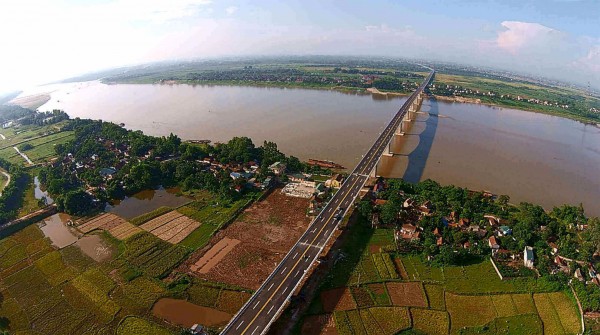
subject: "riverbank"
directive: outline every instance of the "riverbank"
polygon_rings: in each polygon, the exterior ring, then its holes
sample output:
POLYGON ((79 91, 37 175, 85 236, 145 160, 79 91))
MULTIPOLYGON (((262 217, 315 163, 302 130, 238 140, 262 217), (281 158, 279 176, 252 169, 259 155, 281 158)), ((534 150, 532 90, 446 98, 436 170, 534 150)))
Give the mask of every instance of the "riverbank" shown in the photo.
POLYGON ((506 104, 496 103, 484 102, 480 99, 456 96, 449 96, 433 95, 437 100, 449 102, 454 102, 476 104, 484 105, 492 107, 507 108, 529 112, 561 117, 564 118, 581 122, 585 124, 589 124, 594 125, 600 127, 600 123, 593 119, 586 118, 571 114, 538 109, 534 108, 526 108, 522 106, 518 107, 506 104))
POLYGON ((35 110, 46 103, 51 99, 50 92, 46 93, 34 94, 28 96, 13 98, 9 103, 33 110, 35 110))

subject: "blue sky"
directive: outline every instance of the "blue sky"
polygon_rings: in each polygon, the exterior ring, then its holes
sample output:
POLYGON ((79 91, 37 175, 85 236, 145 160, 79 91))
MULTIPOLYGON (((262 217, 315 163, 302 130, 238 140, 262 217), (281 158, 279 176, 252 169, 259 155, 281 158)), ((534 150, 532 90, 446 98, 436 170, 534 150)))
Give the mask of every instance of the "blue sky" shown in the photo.
POLYGON ((0 89, 16 88, 105 68, 156 61, 237 55, 294 54, 375 55, 424 58, 501 68, 584 84, 588 82, 600 89, 600 1, 557 0, 535 1, 498 0, 494 1, 452 0, 396 1, 327 1, 143 0, 94 0, 86 1, 64 0, 4 0, 0 18, 0 37, 4 50, 11 50, 0 57, 0 73, 3 78, 0 89))

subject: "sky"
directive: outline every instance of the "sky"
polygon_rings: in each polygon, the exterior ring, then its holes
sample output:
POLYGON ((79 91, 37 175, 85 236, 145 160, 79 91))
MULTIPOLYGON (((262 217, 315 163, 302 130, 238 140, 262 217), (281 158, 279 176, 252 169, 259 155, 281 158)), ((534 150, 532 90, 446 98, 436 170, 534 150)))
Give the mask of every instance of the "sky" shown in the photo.
POLYGON ((376 55, 409 58, 420 58, 499 68, 592 86, 600 89, 600 0, 415 0, 392 1, 278 0, 54 0, 1 0, 0 5, 0 92, 24 88, 85 73, 114 67, 168 60, 213 58, 221 56, 282 55, 376 55))

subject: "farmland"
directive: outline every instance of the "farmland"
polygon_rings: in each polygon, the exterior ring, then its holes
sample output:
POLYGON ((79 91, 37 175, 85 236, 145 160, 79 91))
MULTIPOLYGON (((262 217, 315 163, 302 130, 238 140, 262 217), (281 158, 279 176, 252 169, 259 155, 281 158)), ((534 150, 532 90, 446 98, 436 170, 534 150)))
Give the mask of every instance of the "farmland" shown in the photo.
MULTIPOLYGON (((261 200, 253 203, 241 212, 237 218, 225 228, 211 238, 212 233, 218 226, 210 216, 203 218, 198 214, 209 210, 214 211, 217 207, 208 206, 196 211, 196 215, 188 211, 194 208, 193 204, 182 207, 177 210, 200 222, 201 226, 179 244, 184 246, 195 245, 186 243, 199 232, 206 232, 205 242, 198 244, 204 246, 209 243, 209 247, 198 250, 178 269, 183 272, 193 271, 196 276, 210 281, 221 282, 250 289, 258 288, 274 267, 291 247, 296 239, 302 234, 308 225, 309 219, 305 215, 309 200, 284 196, 277 187, 269 193, 261 200)), ((246 204, 241 203, 225 211, 226 218, 230 216, 246 204)))
MULTIPOLYGON (((4 327, 12 333, 24 333, 28 331, 43 334, 174 334, 183 326, 175 322, 164 323, 152 314, 152 307, 159 299, 169 297, 182 299, 225 315, 233 315, 249 297, 251 293, 238 288, 216 283, 195 281, 184 275, 170 281, 158 280, 167 274, 188 255, 189 249, 166 242, 126 222, 125 223, 141 230, 132 236, 110 240, 120 252, 107 261, 98 263, 84 254, 76 244, 60 249, 54 247, 36 224, 32 225, 0 241, 0 292, 3 298, 0 307, 0 317, 7 318, 4 327)), ((92 221, 88 228, 99 227, 92 221)), ((112 228, 122 227, 122 222, 112 228)), ((110 216, 99 219, 106 221, 110 216)))
MULTIPOLYGON (((316 316, 333 315, 338 334, 395 334, 403 330, 420 334, 575 334, 580 331, 579 314, 576 306, 567 292, 543 280, 530 277, 500 280, 489 261, 485 260, 462 266, 432 267, 418 256, 388 251, 392 232, 385 229, 374 230, 361 221, 349 226, 341 251, 342 255, 330 271, 321 285, 319 295, 312 301, 303 325, 299 325, 296 330, 312 328, 307 322, 324 319, 316 316), (396 325, 379 321, 390 319, 381 317, 381 313, 395 313, 396 325)), ((323 327, 323 333, 331 328, 323 327)))

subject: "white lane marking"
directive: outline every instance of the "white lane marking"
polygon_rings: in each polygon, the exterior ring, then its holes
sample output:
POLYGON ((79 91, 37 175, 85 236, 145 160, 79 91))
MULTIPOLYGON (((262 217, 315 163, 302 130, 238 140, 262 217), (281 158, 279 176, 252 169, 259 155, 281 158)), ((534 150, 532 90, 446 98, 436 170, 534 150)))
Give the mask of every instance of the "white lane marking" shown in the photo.
POLYGON ((244 322, 244 320, 242 320, 238 326, 237 325, 236 330, 240 328, 240 327, 244 322))
POLYGON ((297 270, 295 277, 296 276, 300 274, 300 270, 297 270))
POLYGON ((253 309, 255 309, 260 303, 260 301, 256 301, 258 302, 254 305, 253 309))
POLYGON ((261 327, 259 326, 257 326, 251 334, 252 335, 254 335, 256 331, 261 327))
POLYGON ((328 210, 328 212, 331 212, 332 208, 331 206, 328 210))
POLYGON ((287 269, 287 267, 285 267, 281 272, 282 275, 287 269))
POLYGON ((274 283, 272 283, 267 290, 267 291, 271 291, 269 290, 273 287, 274 283))
POLYGON ((329 231, 329 228, 325 233, 325 235, 327 235, 329 231))
POLYGON ((274 307, 274 304, 269 310, 267 313, 268 314, 270 314, 274 307))
POLYGON ((317 228, 316 227, 310 232, 313 233, 315 232, 317 228))
POLYGON ((298 255, 298 252, 296 252, 296 253, 293 257, 294 260, 298 255))

